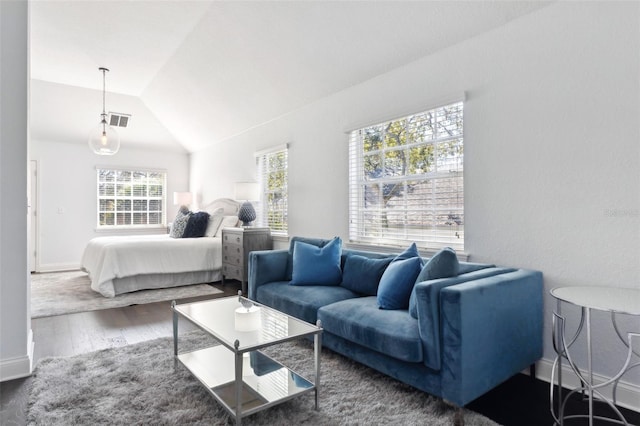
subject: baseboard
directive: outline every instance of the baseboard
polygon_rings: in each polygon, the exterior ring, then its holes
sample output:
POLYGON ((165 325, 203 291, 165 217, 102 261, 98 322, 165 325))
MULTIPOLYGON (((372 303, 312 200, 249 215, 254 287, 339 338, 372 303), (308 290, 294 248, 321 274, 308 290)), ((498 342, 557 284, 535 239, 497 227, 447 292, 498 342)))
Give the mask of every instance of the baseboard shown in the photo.
POLYGON ((23 356, 5 360, 0 360, 0 382, 26 377, 31 375, 33 366, 33 360, 34 346, 32 330, 29 330, 27 346, 27 354, 23 356))
MULTIPOLYGON (((640 413, 640 386, 627 382, 621 380, 618 385, 617 394, 617 405, 640 413)), ((537 378, 550 383, 553 369, 553 361, 544 358, 536 363, 536 374, 537 378)), ((579 385, 579 380, 565 360, 563 363, 562 374, 563 388, 568 388, 573 389, 579 385)), ((599 390, 606 398, 611 399, 612 395, 611 385, 599 390)), ((608 377, 594 373, 594 381, 599 384, 611 379, 608 377)))
POLYGON ((37 267, 37 272, 41 273, 54 272, 70 271, 75 270, 80 270, 81 268, 80 264, 49 263, 51 264, 40 264, 38 268, 37 267))

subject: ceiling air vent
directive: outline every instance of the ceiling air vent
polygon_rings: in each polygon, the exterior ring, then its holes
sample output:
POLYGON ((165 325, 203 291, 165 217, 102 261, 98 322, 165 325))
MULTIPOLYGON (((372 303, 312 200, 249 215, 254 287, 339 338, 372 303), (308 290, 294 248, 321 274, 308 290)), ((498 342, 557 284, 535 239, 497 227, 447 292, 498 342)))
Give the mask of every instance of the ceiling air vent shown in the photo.
POLYGON ((125 128, 128 126, 131 116, 130 114, 127 114, 111 112, 109 114, 109 125, 112 126, 125 128))

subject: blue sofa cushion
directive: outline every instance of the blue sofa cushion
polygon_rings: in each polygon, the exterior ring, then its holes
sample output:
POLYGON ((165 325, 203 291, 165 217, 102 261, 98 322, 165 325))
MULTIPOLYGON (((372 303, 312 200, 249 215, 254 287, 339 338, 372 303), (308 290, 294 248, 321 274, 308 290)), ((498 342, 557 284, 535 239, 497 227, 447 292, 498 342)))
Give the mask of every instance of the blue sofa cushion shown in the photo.
MULTIPOLYGON (((448 247, 442 249, 433 256, 429 260, 423 268, 417 278, 416 283, 435 279, 452 277, 458 275, 459 269, 459 262, 455 250, 448 247)), ((416 302, 417 302, 415 287, 415 285, 409 300, 409 311, 412 317, 418 319, 416 302)))
POLYGON ((327 244, 332 241, 332 239, 326 240, 327 239, 311 238, 295 236, 290 239, 290 243, 288 251, 288 258, 287 265, 285 273, 285 280, 292 280, 293 262, 293 255, 296 242, 302 242, 313 245, 319 247, 323 247, 327 244))
POLYGON ((398 309, 407 309, 409 305, 409 299, 417 277, 421 270, 423 265, 422 259, 419 255, 415 242, 409 248, 394 258, 382 275, 378 289, 377 297, 377 301, 380 308, 389 310, 398 309))
POLYGON ((382 276, 386 269, 393 259, 393 257, 389 257, 380 259, 372 259, 364 256, 356 255, 347 255, 344 261, 341 286, 349 289, 357 293, 369 296, 376 296, 379 283, 382 276))
POLYGON ((293 265, 291 285, 338 285, 342 282, 341 259, 342 240, 338 237, 336 237, 323 247, 318 247, 314 245, 298 241, 295 244, 293 255, 293 265))
POLYGON ((422 344, 420 339, 417 320, 413 319, 406 310, 400 310, 386 311, 378 309, 376 297, 370 296, 345 300, 324 306, 318 310, 318 319, 322 321, 322 325, 325 332, 333 334, 373 350, 403 361, 412 362, 422 362, 423 358, 422 344))
POLYGON ((256 301, 313 324, 317 322, 317 312, 320 307, 339 301, 351 298, 358 297, 358 295, 350 290, 340 286, 291 286, 288 281, 281 281, 262 285, 257 288, 256 295, 256 301))
POLYGON ((394 261, 397 260, 404 260, 416 257, 420 257, 420 255, 417 248, 416 243, 414 242, 406 249, 401 253, 395 256, 394 261))

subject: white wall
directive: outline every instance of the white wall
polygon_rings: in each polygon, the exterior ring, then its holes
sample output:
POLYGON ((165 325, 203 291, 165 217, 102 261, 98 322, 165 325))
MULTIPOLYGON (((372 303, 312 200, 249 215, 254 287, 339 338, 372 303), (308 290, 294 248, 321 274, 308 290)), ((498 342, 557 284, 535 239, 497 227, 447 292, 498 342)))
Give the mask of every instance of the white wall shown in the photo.
MULTIPOLYGON (((102 97, 102 91, 32 79, 30 79, 30 128, 31 138, 35 140, 51 140, 82 144, 86 144, 89 134, 99 126, 102 97)), ((110 92, 106 92, 107 112, 114 111, 132 115, 126 128, 118 127, 116 129, 123 146, 152 150, 172 151, 185 154, 187 150, 181 146, 163 124, 144 104, 139 97, 110 92)), ((96 68, 95 73, 96 80, 100 77, 96 68)), ((39 58, 35 53, 35 60, 39 58)), ((54 54, 61 55, 60 51, 54 54)))
MULTIPOLYGON (((365 82, 192 155, 191 187, 208 199, 232 194, 232 183, 255 177, 254 150, 289 142, 289 235, 348 238, 347 130, 431 107, 450 96, 465 92, 465 218, 466 249, 472 260, 541 270, 545 277, 545 295, 553 287, 583 285, 637 287, 640 274, 640 61, 640 7, 638 3, 561 2, 514 21, 505 26, 365 82)), ((627 352, 614 337, 606 315, 595 315, 594 338, 601 350, 596 354, 595 371, 611 377, 627 352)), ((543 375, 554 355, 551 345, 552 298, 545 296, 545 342, 543 375)), ((624 379, 635 392, 640 391, 640 375, 637 371, 624 379)), ((637 327, 637 321, 623 321, 623 328, 637 327)))
POLYGON ((27 178, 28 124, 28 6, 26 1, 0 1, 0 8, 0 106, 0 291, 0 381, 25 376, 31 374, 33 348, 29 310, 30 282, 27 267, 27 178))
POLYGON ((33 140, 31 144, 30 159, 38 162, 38 232, 38 260, 37 271, 47 271, 79 268, 82 254, 87 242, 95 236, 105 235, 105 232, 96 232, 96 166, 107 166, 162 169, 167 171, 167 222, 172 221, 176 211, 172 197, 173 191, 184 191, 189 189, 189 154, 145 149, 134 149, 122 147, 118 153, 113 156, 98 156, 91 151, 87 144, 67 143, 51 141, 33 140))

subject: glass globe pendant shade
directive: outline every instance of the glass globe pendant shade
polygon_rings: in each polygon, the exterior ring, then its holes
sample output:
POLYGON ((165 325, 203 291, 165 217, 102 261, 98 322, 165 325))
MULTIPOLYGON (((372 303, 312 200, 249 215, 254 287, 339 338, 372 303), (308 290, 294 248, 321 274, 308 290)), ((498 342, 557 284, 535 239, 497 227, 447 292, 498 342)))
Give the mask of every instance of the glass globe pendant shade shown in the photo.
POLYGON ((89 146, 95 154, 102 155, 113 155, 118 152, 120 145, 120 139, 118 134, 115 129, 108 125, 105 119, 103 118, 102 122, 93 130, 89 137, 89 146))

